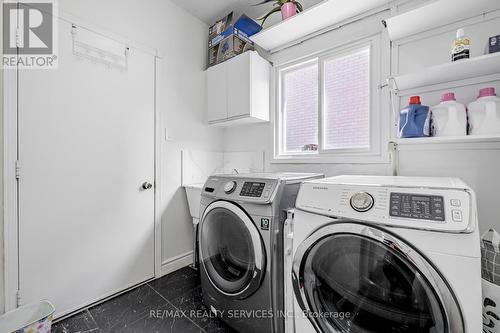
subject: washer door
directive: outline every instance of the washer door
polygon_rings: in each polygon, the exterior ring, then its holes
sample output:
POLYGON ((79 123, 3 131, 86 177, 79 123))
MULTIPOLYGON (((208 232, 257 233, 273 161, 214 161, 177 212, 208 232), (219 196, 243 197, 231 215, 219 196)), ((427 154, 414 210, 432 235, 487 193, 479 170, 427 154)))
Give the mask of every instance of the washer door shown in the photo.
POLYGON ((464 324, 460 309, 448 285, 430 262, 414 249, 393 235, 380 229, 361 224, 345 222, 332 224, 320 228, 301 244, 295 254, 292 274, 295 296, 301 308, 318 332, 384 333, 464 333, 464 324))
POLYGON ((199 240, 200 257, 202 266, 212 285, 221 293, 241 299, 249 296, 259 288, 265 271, 265 250, 258 229, 247 214, 239 206, 226 201, 216 201, 209 205, 204 213, 200 223, 199 240))

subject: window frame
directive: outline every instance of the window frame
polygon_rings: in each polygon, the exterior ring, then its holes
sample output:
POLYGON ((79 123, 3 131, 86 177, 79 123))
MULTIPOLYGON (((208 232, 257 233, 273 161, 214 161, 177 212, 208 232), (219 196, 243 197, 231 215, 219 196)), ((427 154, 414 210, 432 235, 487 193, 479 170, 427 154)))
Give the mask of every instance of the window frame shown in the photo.
POLYGON ((389 126, 388 121, 384 121, 382 111, 382 99, 383 93, 381 87, 382 72, 386 66, 383 64, 382 49, 383 36, 380 32, 376 35, 336 47, 330 48, 315 54, 281 64, 274 69, 273 76, 274 101, 273 105, 274 155, 271 163, 388 163, 388 156, 382 152, 382 135, 389 126), (369 132, 370 142, 370 148, 329 149, 324 149, 324 117, 325 95, 324 66, 327 61, 359 52, 367 48, 370 50, 370 70, 369 74, 370 88, 369 132), (290 152, 285 152, 285 139, 284 116, 283 107, 284 103, 283 74, 311 64, 317 62, 318 68, 318 151, 290 152))

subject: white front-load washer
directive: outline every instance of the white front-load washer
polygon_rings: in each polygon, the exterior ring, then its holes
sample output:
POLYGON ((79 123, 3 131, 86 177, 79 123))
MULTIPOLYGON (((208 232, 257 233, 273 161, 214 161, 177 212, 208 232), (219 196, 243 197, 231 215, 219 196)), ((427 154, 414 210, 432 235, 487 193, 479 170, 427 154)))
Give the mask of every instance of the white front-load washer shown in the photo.
POLYGON ((448 178, 342 176, 305 182, 301 186, 293 215, 286 223, 285 255, 286 275, 285 287, 287 320, 286 332, 413 333, 481 333, 482 322, 481 311, 480 248, 475 193, 459 179, 448 178))

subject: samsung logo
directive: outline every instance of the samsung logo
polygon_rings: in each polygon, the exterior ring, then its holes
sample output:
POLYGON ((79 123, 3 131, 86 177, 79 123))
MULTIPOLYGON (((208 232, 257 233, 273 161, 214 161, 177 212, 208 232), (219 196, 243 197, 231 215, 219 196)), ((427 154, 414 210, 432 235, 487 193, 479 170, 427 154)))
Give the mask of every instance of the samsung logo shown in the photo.
POLYGON ((328 187, 314 186, 313 185, 313 189, 316 190, 328 190, 328 187))

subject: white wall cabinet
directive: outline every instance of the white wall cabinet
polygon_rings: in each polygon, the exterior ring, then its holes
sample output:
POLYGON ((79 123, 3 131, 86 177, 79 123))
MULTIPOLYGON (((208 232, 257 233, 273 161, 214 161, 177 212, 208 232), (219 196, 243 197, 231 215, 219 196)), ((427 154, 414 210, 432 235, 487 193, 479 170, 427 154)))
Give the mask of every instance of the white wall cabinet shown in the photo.
POLYGON ((259 56, 257 52, 253 51, 248 51, 227 61, 212 67, 207 70, 207 76, 208 94, 207 98, 208 114, 208 121, 210 125, 214 125, 227 127, 250 123, 265 122, 269 121, 270 71, 271 66, 266 60, 259 56))

